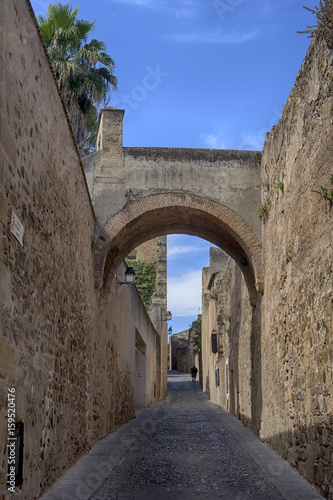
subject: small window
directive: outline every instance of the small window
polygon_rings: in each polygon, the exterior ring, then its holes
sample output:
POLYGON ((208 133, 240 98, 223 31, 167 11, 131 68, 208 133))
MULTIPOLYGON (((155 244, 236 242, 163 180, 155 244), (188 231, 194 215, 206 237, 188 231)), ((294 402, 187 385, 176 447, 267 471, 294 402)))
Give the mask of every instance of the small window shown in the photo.
POLYGON ((219 387, 220 384, 220 380, 219 367, 216 367, 215 374, 215 379, 216 387, 219 387))
POLYGON ((216 354, 218 352, 217 345, 217 333, 212 333, 211 336, 211 347, 212 353, 216 354))

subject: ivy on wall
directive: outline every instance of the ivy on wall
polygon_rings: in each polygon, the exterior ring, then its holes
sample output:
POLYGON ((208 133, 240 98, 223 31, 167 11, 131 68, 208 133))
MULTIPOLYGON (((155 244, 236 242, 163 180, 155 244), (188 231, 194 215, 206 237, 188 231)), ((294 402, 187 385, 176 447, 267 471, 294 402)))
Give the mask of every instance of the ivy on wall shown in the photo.
POLYGON ((135 283, 144 304, 147 311, 151 310, 152 304, 152 297, 156 289, 156 261, 143 261, 126 258, 126 264, 134 269, 135 273, 135 283))
POLYGON ((201 349, 201 338, 202 322, 201 317, 198 317, 198 319, 192 322, 191 333, 191 341, 194 348, 194 354, 196 355, 200 353, 201 349))

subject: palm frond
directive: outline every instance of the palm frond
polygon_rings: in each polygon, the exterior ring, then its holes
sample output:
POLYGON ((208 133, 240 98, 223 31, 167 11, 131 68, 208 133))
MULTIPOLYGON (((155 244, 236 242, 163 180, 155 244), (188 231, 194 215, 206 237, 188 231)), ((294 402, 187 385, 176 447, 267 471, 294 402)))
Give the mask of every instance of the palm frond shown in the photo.
POLYGON ((77 18, 78 8, 74 8, 69 4, 54 3, 49 5, 47 12, 47 16, 39 15, 37 20, 58 80, 60 89, 66 103, 68 103, 77 121, 77 113, 74 109, 76 102, 76 109, 81 111, 87 125, 88 118, 97 114, 97 107, 102 103, 109 102, 111 91, 117 89, 117 79, 113 73, 115 65, 113 59, 107 53, 105 43, 96 39, 87 42, 88 37, 93 30, 96 23, 77 18))

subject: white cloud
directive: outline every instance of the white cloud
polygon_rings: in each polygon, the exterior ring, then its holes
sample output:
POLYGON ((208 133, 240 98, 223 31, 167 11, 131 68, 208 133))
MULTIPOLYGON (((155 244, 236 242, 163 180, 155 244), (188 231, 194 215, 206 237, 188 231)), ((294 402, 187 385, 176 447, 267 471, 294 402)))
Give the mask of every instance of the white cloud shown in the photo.
POLYGON ((277 109, 275 106, 272 110, 271 118, 267 127, 257 131, 253 132, 249 132, 244 135, 240 147, 242 149, 248 148, 258 150, 262 150, 266 136, 267 132, 271 130, 273 126, 277 124, 279 120, 282 113, 282 109, 277 109))
POLYGON ((161 10, 168 12, 174 16, 179 19, 188 18, 186 19, 191 19, 197 16, 198 12, 205 4, 202 0, 136 0, 113 0, 113 2, 116 2, 134 6, 147 8, 161 10))
POLYGON ((257 37, 257 32, 253 31, 241 34, 236 32, 232 33, 225 33, 220 30, 213 32, 202 32, 185 34, 183 33, 168 36, 170 40, 182 43, 190 43, 213 44, 241 44, 252 40, 257 37))
POLYGON ((269 130, 264 129, 252 134, 248 134, 243 138, 242 143, 242 147, 245 148, 249 148, 257 150, 262 150, 265 139, 265 136, 268 131, 269 130))
POLYGON ((207 252, 207 248, 199 248, 194 246, 178 245, 168 245, 168 251, 167 249, 168 254, 168 258, 172 257, 176 257, 180 255, 189 254, 187 253, 195 254, 199 252, 207 252))
POLYGON ((165 4, 166 3, 162 0, 113 0, 113 2, 124 3, 137 6, 147 7, 151 8, 156 7, 154 8, 161 6, 165 4))
POLYGON ((204 143, 206 147, 213 149, 228 149, 223 134, 210 133, 206 134, 207 133, 202 133, 200 137, 200 138, 204 143))
POLYGON ((202 270, 192 270, 190 272, 168 279, 168 296, 167 301, 168 305, 168 309, 172 311, 173 316, 183 316, 196 315, 198 314, 198 310, 201 306, 202 298, 202 270))

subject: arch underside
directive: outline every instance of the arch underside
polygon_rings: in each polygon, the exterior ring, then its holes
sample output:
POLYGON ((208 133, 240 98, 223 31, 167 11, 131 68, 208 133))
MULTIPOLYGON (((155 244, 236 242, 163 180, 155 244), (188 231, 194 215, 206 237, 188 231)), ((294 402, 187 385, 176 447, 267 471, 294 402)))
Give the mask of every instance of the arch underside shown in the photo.
POLYGON ((262 291, 263 280, 260 255, 260 241, 250 226, 233 211, 219 203, 192 195, 166 193, 157 195, 151 195, 139 201, 132 202, 110 219, 100 231, 96 241, 94 259, 94 270, 95 284, 97 288, 103 288, 108 291, 117 269, 123 260, 135 247, 155 237, 176 233, 198 236, 207 240, 218 246, 234 259, 242 270, 249 292, 251 305, 255 305, 256 301, 257 291, 262 291))

